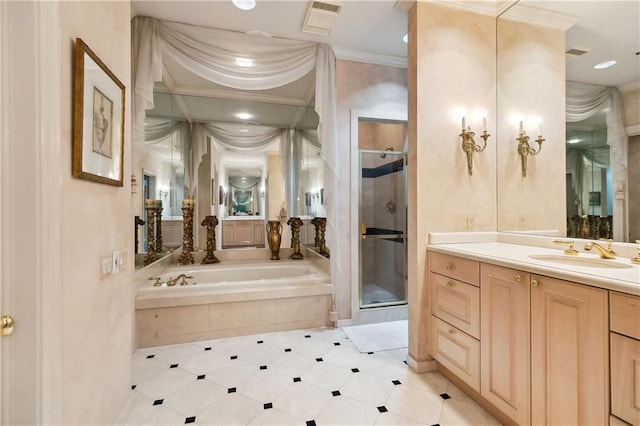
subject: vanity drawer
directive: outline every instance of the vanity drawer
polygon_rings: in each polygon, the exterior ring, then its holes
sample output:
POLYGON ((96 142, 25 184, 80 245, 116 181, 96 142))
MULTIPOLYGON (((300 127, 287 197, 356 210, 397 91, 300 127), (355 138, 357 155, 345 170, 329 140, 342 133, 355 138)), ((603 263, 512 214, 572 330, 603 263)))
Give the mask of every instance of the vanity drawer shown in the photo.
POLYGON ((479 341, 432 315, 431 317, 430 350, 432 357, 475 390, 480 393, 480 346, 479 341))
POLYGON ((640 425, 640 341, 639 341, 610 332, 611 340, 611 413, 629 423, 633 425, 640 425))
POLYGON ((431 272, 430 276, 431 290, 431 313, 441 319, 456 327, 475 338, 479 338, 479 330, 480 288, 475 286, 431 272))
POLYGON ((477 286, 479 286, 479 262, 454 256, 433 252, 429 252, 429 266, 431 271, 477 286))
POLYGON ((610 291, 610 328, 611 330, 640 340, 640 297, 610 291))

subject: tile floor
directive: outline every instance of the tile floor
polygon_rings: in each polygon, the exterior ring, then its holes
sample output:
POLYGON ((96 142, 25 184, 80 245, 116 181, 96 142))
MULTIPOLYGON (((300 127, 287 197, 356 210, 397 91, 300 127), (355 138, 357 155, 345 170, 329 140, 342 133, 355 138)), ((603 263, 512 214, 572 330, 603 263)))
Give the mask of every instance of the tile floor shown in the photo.
POLYGON ((141 349, 133 355, 133 376, 134 408, 126 424, 133 425, 319 425, 498 425, 497 421, 439 373, 416 374, 404 363, 407 348, 369 353, 359 353, 341 329, 314 329, 271 333, 141 349))

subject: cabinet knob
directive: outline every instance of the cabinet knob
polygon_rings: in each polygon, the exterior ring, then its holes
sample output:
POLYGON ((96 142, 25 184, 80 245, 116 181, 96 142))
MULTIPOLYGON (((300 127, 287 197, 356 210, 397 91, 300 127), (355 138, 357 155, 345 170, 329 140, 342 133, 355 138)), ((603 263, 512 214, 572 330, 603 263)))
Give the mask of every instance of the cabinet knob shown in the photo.
POLYGON ((456 267, 452 264, 447 264, 446 269, 450 271, 451 271, 456 267))
POLYGON ((531 286, 535 288, 539 286, 540 284, 541 283, 537 280, 531 280, 531 286))
POLYGON ((522 276, 520 275, 516 275, 515 280, 517 283, 521 283, 522 281, 522 276))
POLYGON ((454 283, 450 281, 449 280, 446 284, 447 287, 450 288, 454 286, 454 283))
POLYGON ((452 329, 449 329, 447 332, 447 334, 452 335, 456 332, 452 329))

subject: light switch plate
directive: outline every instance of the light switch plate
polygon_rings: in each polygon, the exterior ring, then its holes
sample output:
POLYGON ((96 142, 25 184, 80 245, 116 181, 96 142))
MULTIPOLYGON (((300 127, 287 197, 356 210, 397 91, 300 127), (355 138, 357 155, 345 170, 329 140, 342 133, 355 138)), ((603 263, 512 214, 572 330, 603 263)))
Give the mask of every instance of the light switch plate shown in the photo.
POLYGON ((112 274, 114 275, 120 272, 120 252, 121 251, 117 250, 112 252, 112 274))
POLYGON ((100 275, 101 279, 106 277, 110 275, 112 271, 112 259, 108 257, 101 257, 100 262, 100 275))

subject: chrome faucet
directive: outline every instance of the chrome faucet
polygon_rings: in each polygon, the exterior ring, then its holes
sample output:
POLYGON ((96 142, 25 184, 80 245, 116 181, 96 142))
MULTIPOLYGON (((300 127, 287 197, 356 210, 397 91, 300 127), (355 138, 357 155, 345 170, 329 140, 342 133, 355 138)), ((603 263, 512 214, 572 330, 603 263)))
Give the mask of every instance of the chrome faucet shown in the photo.
POLYGON ((584 248, 586 251, 590 251, 593 247, 597 250, 600 257, 604 259, 616 259, 616 254, 612 247, 612 240, 603 240, 607 242, 607 246, 606 248, 595 242, 591 242, 585 243, 584 248))
POLYGON ((190 276, 189 276, 185 274, 180 274, 175 278, 167 280, 166 285, 169 286, 175 286, 181 279, 180 285, 182 286, 187 285, 186 279, 190 279, 194 277, 190 276))

